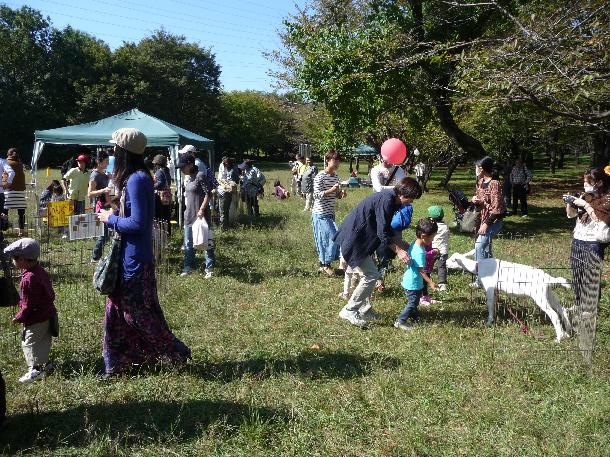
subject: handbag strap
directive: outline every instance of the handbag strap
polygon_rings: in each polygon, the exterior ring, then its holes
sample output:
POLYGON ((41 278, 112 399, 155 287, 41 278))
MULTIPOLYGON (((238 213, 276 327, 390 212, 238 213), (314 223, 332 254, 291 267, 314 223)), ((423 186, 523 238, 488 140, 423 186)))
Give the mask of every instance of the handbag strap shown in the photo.
POLYGON ((397 164, 387 180, 385 184, 385 185, 389 185, 389 184, 393 179, 399 167, 397 164))

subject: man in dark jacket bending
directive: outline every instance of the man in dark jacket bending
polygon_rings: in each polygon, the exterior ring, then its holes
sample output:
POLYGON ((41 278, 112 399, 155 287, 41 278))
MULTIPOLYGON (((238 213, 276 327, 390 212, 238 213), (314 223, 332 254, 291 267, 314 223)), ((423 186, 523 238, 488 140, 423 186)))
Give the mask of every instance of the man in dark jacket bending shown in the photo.
POLYGON ((405 242, 392 239, 394 233, 391 227, 391 221, 394 214, 404 205, 412 203, 414 199, 421 197, 422 191, 420 185, 412 178, 406 178, 402 179, 392 190, 383 190, 373 194, 361 201, 346 217, 335 236, 334 240, 340 247, 341 254, 347 264, 363 276, 358 285, 353 292, 346 306, 340 311, 339 316, 353 324, 362 327, 367 327, 367 314, 374 314, 370 307, 366 314, 361 312, 373 292, 376 281, 379 277, 379 272, 373 257, 374 252, 379 248, 386 248, 396 253, 397 257, 406 264, 410 261, 407 251, 408 246, 405 242))

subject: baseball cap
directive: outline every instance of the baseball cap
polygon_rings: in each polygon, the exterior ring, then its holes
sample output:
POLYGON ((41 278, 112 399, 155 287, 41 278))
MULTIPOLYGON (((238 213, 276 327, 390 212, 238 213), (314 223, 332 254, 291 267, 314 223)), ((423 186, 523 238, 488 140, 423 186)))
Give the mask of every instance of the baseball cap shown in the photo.
POLYGON ((441 220, 444 216, 444 211, 442 207, 438 205, 433 205, 428 208, 428 214, 430 218, 441 220))
POLYGON ((138 155, 142 155, 146 149, 147 139, 143 133, 137 129, 133 128, 121 128, 112 133, 112 138, 109 142, 117 145, 123 149, 138 155))
POLYGON ((190 153, 195 153, 196 151, 196 150, 195 146, 191 145, 185 145, 183 148, 178 151, 179 154, 190 153))
POLYGON ((82 154, 78 155, 78 156, 76 160, 79 161, 87 162, 88 160, 88 159, 87 155, 82 154))
POLYGON ((177 165, 176 163, 176 168, 182 168, 188 165, 194 165, 195 163, 195 157, 190 154, 181 154, 179 157, 177 165))
POLYGON ((28 259, 35 260, 39 258, 40 252, 40 246, 38 242, 34 239, 30 238, 22 238, 7 246, 4 250, 5 254, 17 257, 22 257, 28 259))

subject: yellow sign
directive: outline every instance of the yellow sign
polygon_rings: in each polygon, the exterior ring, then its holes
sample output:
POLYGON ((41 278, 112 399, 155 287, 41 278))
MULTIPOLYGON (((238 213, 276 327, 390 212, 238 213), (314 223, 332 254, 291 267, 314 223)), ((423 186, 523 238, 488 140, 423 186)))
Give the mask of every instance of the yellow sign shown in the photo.
POLYGON ((52 201, 48 203, 48 219, 50 227, 64 227, 69 225, 69 216, 73 215, 73 205, 72 200, 67 200, 65 201, 52 201))

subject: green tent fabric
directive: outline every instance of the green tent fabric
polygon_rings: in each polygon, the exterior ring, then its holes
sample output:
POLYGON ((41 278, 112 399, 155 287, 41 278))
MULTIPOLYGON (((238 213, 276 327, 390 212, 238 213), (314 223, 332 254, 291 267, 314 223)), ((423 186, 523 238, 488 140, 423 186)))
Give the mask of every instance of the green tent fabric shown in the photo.
POLYGON ((360 145, 356 147, 347 153, 348 156, 374 156, 378 154, 377 150, 374 148, 368 145, 364 144, 360 144, 360 145))
POLYGON ((116 129, 128 127, 140 129, 147 137, 149 147, 164 147, 181 144, 191 144, 201 149, 212 149, 213 141, 204 137, 142 112, 136 108, 132 110, 93 122, 47 130, 40 130, 35 132, 35 140, 45 143, 62 144, 107 145, 112 134, 116 129))

